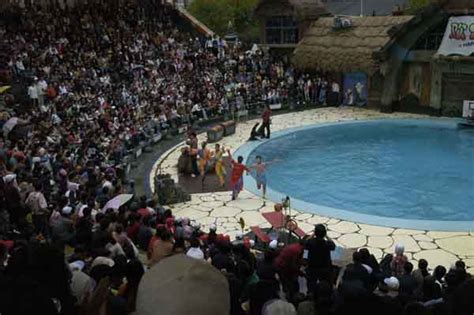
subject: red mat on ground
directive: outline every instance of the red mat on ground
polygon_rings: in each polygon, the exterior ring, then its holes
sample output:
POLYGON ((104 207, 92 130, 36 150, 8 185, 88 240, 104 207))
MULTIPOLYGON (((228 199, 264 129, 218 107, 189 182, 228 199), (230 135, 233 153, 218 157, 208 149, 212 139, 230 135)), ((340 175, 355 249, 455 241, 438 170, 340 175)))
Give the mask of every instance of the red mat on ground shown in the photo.
POLYGON ((278 229, 284 227, 286 219, 282 212, 265 212, 267 213, 262 213, 262 216, 271 224, 273 228, 278 229))
MULTIPOLYGON (((281 212, 265 212, 267 213, 262 213, 262 216, 271 224, 274 229, 279 229, 285 227, 286 221, 285 215, 281 212)), ((293 232, 302 238, 306 235, 306 233, 298 227, 293 232)))
POLYGON ((270 240, 269 236, 262 231, 260 227, 256 226, 252 226, 251 229, 254 233, 262 242, 269 243, 270 241, 270 240))

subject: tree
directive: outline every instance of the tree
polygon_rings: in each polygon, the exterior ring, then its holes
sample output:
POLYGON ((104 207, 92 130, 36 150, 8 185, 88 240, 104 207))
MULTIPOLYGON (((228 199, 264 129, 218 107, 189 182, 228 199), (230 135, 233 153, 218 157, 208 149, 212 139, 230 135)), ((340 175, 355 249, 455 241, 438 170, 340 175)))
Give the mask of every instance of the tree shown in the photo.
POLYGON ((409 11, 412 13, 414 13, 430 5, 430 4, 434 4, 439 2, 441 1, 435 0, 410 0, 409 3, 409 11))
POLYGON ((257 4, 257 0, 194 0, 188 8, 189 12, 212 30, 221 36, 224 36, 228 30, 229 21, 233 23, 233 25, 241 40, 249 42, 252 42, 256 40, 258 36, 258 24, 254 16, 253 12, 257 4))

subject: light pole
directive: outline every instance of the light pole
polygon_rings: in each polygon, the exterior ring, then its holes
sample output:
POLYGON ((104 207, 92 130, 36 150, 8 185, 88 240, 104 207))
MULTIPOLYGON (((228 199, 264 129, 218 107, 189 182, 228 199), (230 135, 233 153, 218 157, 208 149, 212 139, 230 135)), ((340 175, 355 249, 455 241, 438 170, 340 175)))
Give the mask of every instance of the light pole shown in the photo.
POLYGON ((360 0, 360 15, 361 17, 365 14, 363 14, 364 10, 363 12, 364 8, 364 0, 360 0))

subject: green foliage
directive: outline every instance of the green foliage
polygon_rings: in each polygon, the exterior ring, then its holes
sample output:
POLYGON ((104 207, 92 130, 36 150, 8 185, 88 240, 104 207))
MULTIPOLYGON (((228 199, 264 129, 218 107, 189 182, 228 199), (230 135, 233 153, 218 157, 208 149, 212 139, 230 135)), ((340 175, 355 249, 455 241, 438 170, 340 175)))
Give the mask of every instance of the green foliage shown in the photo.
POLYGON ((250 42, 255 41, 258 37, 258 23, 254 17, 253 12, 259 0, 193 0, 188 9, 190 13, 216 33, 223 36, 228 32, 228 24, 230 20, 233 23, 234 29, 238 34, 241 40, 250 42))
POLYGON ((431 4, 438 2, 439 1, 433 0, 410 0, 409 5, 409 10, 411 13, 415 13, 419 10, 424 8, 431 4))

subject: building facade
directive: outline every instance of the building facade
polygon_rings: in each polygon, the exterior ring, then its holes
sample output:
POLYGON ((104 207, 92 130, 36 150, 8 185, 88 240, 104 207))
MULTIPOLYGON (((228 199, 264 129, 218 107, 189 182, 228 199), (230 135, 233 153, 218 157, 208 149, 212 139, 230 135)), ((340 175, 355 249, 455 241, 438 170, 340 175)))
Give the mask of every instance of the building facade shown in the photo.
POLYGON ((474 100, 474 45, 467 46, 468 44, 474 44, 474 1, 447 1, 440 7, 424 13, 424 17, 416 29, 423 30, 407 51, 404 57, 399 99, 401 100, 399 107, 403 110, 407 105, 409 99, 422 108, 429 107, 438 114, 450 116, 460 116, 462 112, 462 105, 464 100, 474 100), (460 38, 459 43, 468 47, 461 55, 455 51, 450 51, 449 47, 442 52, 443 41, 455 36, 454 31, 457 26, 456 19, 471 21, 466 23, 467 28, 460 37, 464 37, 464 41, 460 38))
POLYGON ((450 0, 427 8, 414 16, 358 17, 347 18, 351 26, 344 29, 335 29, 333 18, 319 19, 313 23, 295 50, 293 59, 296 66, 305 71, 323 71, 341 74, 343 79, 341 83, 346 93, 352 82, 343 78, 353 76, 355 72, 360 81, 366 80, 368 105, 388 112, 396 110, 421 112, 449 116, 461 116, 463 100, 474 100, 474 23, 474 1, 450 0), (445 40, 455 41, 457 35, 461 39, 439 53, 445 40), (459 46, 464 47, 461 55, 454 49, 459 46), (466 22, 460 23, 456 22, 459 18, 466 22))
POLYGON ((347 17, 342 22, 333 17, 327 18, 321 18, 312 23, 305 36, 300 42, 294 52, 293 61, 296 67, 302 71, 313 71, 325 73, 332 78, 340 78, 340 84, 345 97, 344 102, 349 105, 353 105, 352 98, 360 100, 353 103, 362 104, 372 107, 381 107, 382 98, 385 86, 384 82, 394 70, 388 63, 389 59, 385 60, 378 58, 373 54, 384 51, 392 44, 396 37, 414 18, 413 16, 370 16, 368 17, 347 17), (364 103, 359 99, 364 97, 364 103))
POLYGON ((260 45, 272 49, 289 49, 290 52, 295 48, 297 43, 303 36, 310 23, 321 16, 325 16, 329 14, 320 0, 261 0, 258 4, 255 10, 255 14, 260 23, 260 45))

